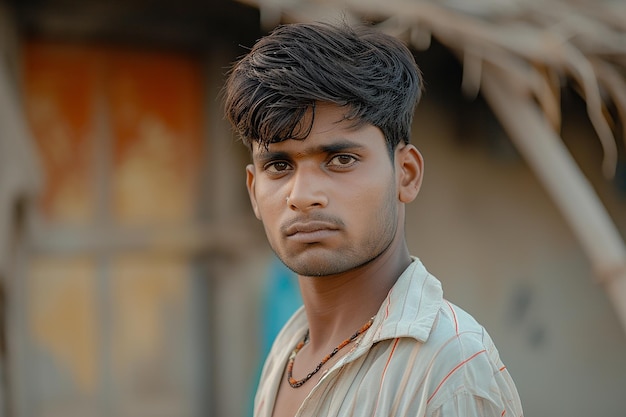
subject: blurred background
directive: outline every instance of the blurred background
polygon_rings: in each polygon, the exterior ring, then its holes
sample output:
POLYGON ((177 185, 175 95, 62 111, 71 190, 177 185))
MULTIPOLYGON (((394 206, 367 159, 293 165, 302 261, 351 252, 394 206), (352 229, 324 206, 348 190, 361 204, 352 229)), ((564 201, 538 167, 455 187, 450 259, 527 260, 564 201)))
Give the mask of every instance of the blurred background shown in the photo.
POLYGON ((324 1, 140 0, 4 0, 0 2, 0 416, 13 417, 231 417, 248 416, 259 366, 273 335, 300 302, 293 278, 273 257, 247 199, 244 170, 248 155, 223 118, 220 91, 230 64, 277 24, 305 20, 364 20, 404 39, 413 49, 426 81, 426 92, 415 116, 413 140, 426 160, 426 179, 418 199, 408 209, 407 229, 410 248, 441 281, 447 298, 470 312, 489 330, 518 387, 526 416, 623 416, 626 393, 626 168, 624 124, 626 117, 626 12, 623 1, 449 0, 324 1))

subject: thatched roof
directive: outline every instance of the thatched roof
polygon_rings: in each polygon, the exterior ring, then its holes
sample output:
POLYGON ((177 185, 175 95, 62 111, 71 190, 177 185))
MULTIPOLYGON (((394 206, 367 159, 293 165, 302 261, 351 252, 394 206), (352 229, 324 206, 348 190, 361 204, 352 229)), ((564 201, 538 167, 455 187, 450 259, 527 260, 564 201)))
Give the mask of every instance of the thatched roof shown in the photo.
POLYGON ((494 70, 505 73, 516 86, 517 92, 535 99, 556 130, 560 127, 560 91, 564 84, 569 84, 579 91, 586 101, 589 116, 604 150, 603 171, 608 178, 614 175, 617 159, 616 135, 626 138, 625 132, 614 132, 616 116, 626 121, 626 1, 582 0, 351 0, 343 1, 313 0, 244 0, 259 7, 263 24, 267 29, 281 22, 323 20, 333 16, 343 16, 352 20, 375 19, 380 29, 404 39, 418 51, 428 48, 433 37, 458 55, 464 67, 463 90, 467 95, 476 95, 480 89, 483 77, 494 70), (607 107, 616 108, 616 115, 609 114, 607 107))
POLYGON ((626 330, 626 245, 598 197, 561 141, 561 91, 567 86, 577 91, 585 101, 588 115, 604 151, 603 172, 608 179, 614 175, 619 156, 619 141, 626 140, 626 1, 619 0, 305 0, 240 0, 260 8, 262 23, 267 30, 280 23, 335 19, 374 21, 380 29, 403 39, 417 50, 427 49, 434 38, 457 56, 463 67, 462 91, 469 96, 482 95, 513 141, 552 197, 587 253, 598 277, 604 283, 626 330))

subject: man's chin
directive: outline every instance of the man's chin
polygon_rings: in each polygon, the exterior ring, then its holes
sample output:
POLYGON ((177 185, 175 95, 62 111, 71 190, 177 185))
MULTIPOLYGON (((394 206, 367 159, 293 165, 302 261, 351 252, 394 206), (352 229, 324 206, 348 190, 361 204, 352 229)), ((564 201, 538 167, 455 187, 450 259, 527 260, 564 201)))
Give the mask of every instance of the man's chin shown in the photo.
POLYGON ((336 250, 334 251, 321 251, 317 253, 310 251, 306 253, 302 253, 297 256, 291 256, 279 257, 287 267, 295 273, 301 276, 319 277, 330 276, 340 274, 351 270, 358 266, 359 262, 350 262, 346 256, 341 255, 342 252, 336 250))
POLYGON ((319 246, 320 247, 311 247, 298 253, 280 253, 276 251, 274 252, 289 269, 300 276, 319 277, 331 276, 341 274, 361 268, 369 264, 379 258, 385 250, 375 251, 368 256, 365 254, 358 254, 345 248, 341 249, 336 248, 332 249, 319 246))
POLYGON ((323 276, 334 275, 343 272, 343 268, 339 266, 336 260, 331 256, 325 255, 327 256, 318 255, 314 256, 311 254, 302 254, 301 256, 291 257, 282 257, 281 259, 286 266, 295 273, 301 276, 321 277, 323 276))

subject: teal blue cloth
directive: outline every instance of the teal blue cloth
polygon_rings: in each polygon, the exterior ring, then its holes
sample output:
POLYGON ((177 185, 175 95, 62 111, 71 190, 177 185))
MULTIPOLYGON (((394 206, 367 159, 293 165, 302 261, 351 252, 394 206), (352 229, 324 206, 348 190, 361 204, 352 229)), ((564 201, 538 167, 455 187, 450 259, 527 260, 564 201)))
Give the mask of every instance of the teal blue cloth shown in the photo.
POLYGON ((270 264, 267 274, 267 282, 260 306, 260 319, 261 323, 259 324, 261 341, 260 346, 258 370, 255 378, 250 400, 250 404, 247 411, 248 416, 253 416, 253 407, 254 395, 261 372, 263 363, 270 350, 272 343, 279 332, 287 321, 302 304, 302 299, 298 284, 296 275, 290 270, 278 259, 274 258, 270 264))
POLYGON ((297 309, 302 305, 302 301, 297 279, 294 273, 287 268, 285 265, 276 258, 270 265, 268 283, 262 306, 262 355, 264 359, 267 355, 276 336, 286 322, 297 309))

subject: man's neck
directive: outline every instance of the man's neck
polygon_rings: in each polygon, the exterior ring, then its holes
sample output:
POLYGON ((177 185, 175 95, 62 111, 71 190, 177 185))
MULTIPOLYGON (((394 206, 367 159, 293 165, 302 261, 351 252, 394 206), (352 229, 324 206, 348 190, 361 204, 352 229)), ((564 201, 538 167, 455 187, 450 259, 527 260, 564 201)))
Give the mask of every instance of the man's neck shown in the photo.
POLYGON ((368 263, 352 270, 337 275, 322 277, 299 277, 299 281, 309 325, 311 349, 323 349, 337 344, 348 337, 376 314, 389 291, 394 285, 398 278, 411 262, 411 258, 405 243, 391 251, 387 251, 368 263))

